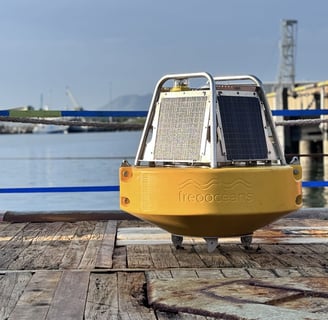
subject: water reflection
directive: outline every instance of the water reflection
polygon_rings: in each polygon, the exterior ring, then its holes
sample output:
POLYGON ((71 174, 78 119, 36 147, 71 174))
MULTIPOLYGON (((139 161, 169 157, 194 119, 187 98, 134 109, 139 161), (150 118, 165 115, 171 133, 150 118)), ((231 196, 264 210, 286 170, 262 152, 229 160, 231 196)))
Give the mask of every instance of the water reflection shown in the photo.
MULTIPOLYGON (((322 160, 322 158, 317 158, 303 157, 301 159, 301 163, 303 171, 303 181, 317 181, 328 180, 328 159, 322 160)), ((328 192, 327 188, 303 188, 303 201, 304 207, 310 208, 313 207, 325 207, 328 202, 328 192)))

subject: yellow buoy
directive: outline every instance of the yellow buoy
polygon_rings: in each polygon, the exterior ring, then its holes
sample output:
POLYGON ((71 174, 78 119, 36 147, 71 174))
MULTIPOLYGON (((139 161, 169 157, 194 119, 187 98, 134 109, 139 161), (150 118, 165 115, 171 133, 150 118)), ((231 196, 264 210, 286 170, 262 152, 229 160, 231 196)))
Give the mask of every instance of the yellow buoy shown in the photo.
POLYGON ((265 98, 260 81, 254 76, 218 77, 214 78, 207 73, 167 75, 158 82, 150 108, 134 165, 129 165, 126 161, 120 168, 120 208, 171 233, 174 244, 178 247, 182 244, 182 236, 195 236, 205 238, 208 244, 208 251, 214 251, 219 237, 240 236, 243 244, 248 247, 252 239, 251 235, 254 231, 295 210, 302 206, 301 182, 302 174, 299 164, 287 165, 276 134, 270 111, 265 98), (206 80, 204 85, 192 88, 180 80, 194 80, 206 80), (172 79, 179 84, 179 89, 162 90, 163 84, 172 79))

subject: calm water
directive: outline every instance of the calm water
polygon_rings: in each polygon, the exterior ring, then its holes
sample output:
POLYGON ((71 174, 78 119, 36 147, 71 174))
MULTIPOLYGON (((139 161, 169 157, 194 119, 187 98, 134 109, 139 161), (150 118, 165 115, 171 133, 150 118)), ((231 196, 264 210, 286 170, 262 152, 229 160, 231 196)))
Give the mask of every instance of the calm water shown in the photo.
MULTIPOLYGON (((0 135, 0 188, 63 186, 97 186, 118 185, 118 169, 122 160, 127 158, 132 163, 138 146, 141 131, 133 132, 115 132, 64 134, 51 135, 51 134, 0 135)), ((12 210, 17 211, 64 210, 98 210, 119 209, 118 192, 84 192, 82 193, 44 193, 12 194, 0 194, 0 211, 12 210)), ((328 193, 322 188, 315 189, 304 189, 304 204, 308 207, 324 207, 328 202, 328 193)), ((322 162, 315 161, 304 165, 305 180, 323 180, 323 169, 322 162)))
MULTIPOLYGON (((135 132, 111 132, 68 134, 44 134, 0 135, 0 188, 17 187, 78 186, 91 186, 118 185, 118 169, 123 159, 129 159, 132 163, 140 140, 141 131, 135 132)), ((49 210, 96 210, 119 209, 118 198, 118 192, 84 192, 82 193, 44 193, 12 194, 0 194, 0 210, 30 211, 49 210)))

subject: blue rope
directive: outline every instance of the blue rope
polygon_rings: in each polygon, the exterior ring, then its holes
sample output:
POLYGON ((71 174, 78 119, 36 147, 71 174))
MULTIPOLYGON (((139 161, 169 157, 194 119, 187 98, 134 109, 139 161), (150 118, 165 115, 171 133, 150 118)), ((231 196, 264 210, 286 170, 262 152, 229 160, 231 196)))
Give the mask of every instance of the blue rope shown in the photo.
POLYGON ((303 181, 302 184, 303 187, 315 188, 324 187, 328 187, 328 181, 303 181))
MULTIPOLYGON (((146 117, 148 113, 148 111, 104 111, 80 110, 82 111, 64 110, 62 111, 58 110, 58 113, 61 117, 146 117)), ((0 116, 9 117, 11 116, 11 111, 13 110, 0 110, 0 116)), ((52 111, 49 111, 49 117, 53 117, 52 116, 50 112, 52 111)), ((26 117, 27 115, 28 117, 28 111, 26 111, 26 117)), ((37 113, 37 110, 33 111, 37 113)), ((48 111, 42 111, 44 113, 48 111)), ((21 111, 21 112, 25 112, 25 111, 21 111)))
MULTIPOLYGON (((60 116, 65 117, 146 117, 149 111, 117 111, 83 110, 79 111, 67 110, 59 111, 60 116)), ((317 109, 313 110, 272 110, 272 116, 288 116, 292 117, 301 116, 313 116, 328 115, 328 109, 317 109)), ((0 110, 0 116, 5 116, 9 117, 11 110, 0 110)), ((28 114, 28 111, 25 112, 28 114)), ((48 116, 51 117, 51 115, 48 116)))
POLYGON ((52 193, 73 192, 106 192, 119 191, 119 186, 70 186, 66 187, 37 187, 15 188, 0 188, 0 193, 52 193))
MULTIPOLYGON (((118 192, 120 189, 118 185, 113 185, 111 186, 78 186, 56 187, 37 187, 15 188, 0 188, 0 194, 17 193, 54 193, 77 192, 118 192)), ((303 181, 302 184, 303 187, 311 187, 309 188, 318 187, 328 187, 328 181, 303 181)))
POLYGON ((149 111, 61 111, 62 116, 65 117, 146 117, 148 112, 149 111))

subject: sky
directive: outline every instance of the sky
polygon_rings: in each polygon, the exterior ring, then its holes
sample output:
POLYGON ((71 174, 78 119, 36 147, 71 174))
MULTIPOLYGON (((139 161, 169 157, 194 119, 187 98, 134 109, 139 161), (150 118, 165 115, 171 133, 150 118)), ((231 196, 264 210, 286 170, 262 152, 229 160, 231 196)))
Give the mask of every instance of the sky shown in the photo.
POLYGON ((281 36, 281 23, 283 19, 297 19, 296 72, 296 81, 315 81, 328 80, 328 0, 301 1, 297 0, 170 0, 162 1, 144 0, 2 0, 0 11, 0 109, 31 105, 39 109, 42 103, 52 109, 69 108, 73 104, 65 93, 67 86, 83 109, 100 109, 110 101, 122 95, 133 94, 142 95, 152 93, 158 80, 165 74, 206 71, 214 75, 254 74, 264 82, 272 82, 277 79, 279 62, 279 43, 281 36))

